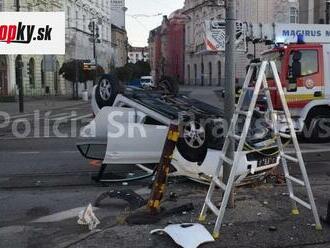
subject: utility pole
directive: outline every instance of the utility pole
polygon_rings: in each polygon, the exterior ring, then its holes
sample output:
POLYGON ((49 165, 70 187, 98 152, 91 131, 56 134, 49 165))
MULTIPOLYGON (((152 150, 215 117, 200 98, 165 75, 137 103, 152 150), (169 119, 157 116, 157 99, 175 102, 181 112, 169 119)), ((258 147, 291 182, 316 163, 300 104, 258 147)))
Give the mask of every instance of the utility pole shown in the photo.
POLYGON ((98 26, 95 21, 96 20, 92 20, 89 25, 89 30, 90 30, 92 34, 93 50, 93 56, 96 68, 95 69, 95 73, 93 85, 96 85, 97 77, 97 60, 96 43, 98 42, 99 34, 99 30, 98 26))
MULTIPOLYGON (((24 112, 24 88, 22 73, 22 69, 23 65, 22 60, 20 55, 16 55, 18 56, 16 57, 21 59, 16 63, 16 67, 18 68, 15 68, 17 72, 16 75, 16 84, 18 85, 19 95, 19 112, 22 113, 24 112)), ((20 0, 15 0, 16 4, 16 12, 20 12, 20 0)))
MULTIPOLYGON (((226 37, 225 60, 225 101, 224 105, 225 113, 225 117, 226 123, 229 128, 235 109, 235 60, 234 55, 235 55, 236 25, 236 0, 226 0, 226 37)), ((231 169, 231 165, 225 163, 223 174, 224 178, 224 182, 227 183, 231 169)), ((235 142, 231 140, 228 150, 227 157, 233 160, 234 156, 234 148, 235 142)), ((234 207, 233 191, 229 203, 229 207, 234 207)))
POLYGON ((330 0, 326 0, 326 24, 330 24, 330 0))

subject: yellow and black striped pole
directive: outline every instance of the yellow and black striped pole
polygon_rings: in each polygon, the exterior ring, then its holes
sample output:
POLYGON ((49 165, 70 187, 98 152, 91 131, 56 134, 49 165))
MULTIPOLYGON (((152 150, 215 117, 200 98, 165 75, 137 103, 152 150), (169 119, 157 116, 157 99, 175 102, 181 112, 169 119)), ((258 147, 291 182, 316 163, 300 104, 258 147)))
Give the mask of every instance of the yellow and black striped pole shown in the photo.
POLYGON ((171 124, 168 133, 167 138, 163 150, 160 162, 157 168, 155 179, 153 185, 151 194, 148 203, 148 207, 152 213, 158 213, 160 208, 160 204, 165 192, 168 177, 170 168, 170 164, 172 159, 172 155, 176 146, 177 142, 179 138, 179 130, 178 125, 171 124))

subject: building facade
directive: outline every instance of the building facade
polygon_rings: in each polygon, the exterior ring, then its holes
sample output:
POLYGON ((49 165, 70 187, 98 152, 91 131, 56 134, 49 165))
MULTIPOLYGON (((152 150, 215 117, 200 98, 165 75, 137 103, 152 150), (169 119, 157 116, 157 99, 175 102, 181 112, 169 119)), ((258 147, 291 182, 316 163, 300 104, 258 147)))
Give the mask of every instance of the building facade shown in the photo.
POLYGON ((186 16, 182 14, 182 10, 177 10, 168 17, 164 16, 161 26, 151 31, 149 35, 149 41, 148 39, 150 57, 151 73, 155 80, 159 80, 163 76, 168 76, 178 81, 178 83, 183 84, 184 80, 184 68, 185 38, 185 28, 186 16))
MULTIPOLYGON (((53 56, 49 55, 45 56, 25 55, 0 55, 0 96, 16 96, 18 89, 16 83, 16 76, 18 72, 19 64, 23 64, 22 77, 24 92, 25 95, 39 95, 52 94, 54 95, 65 94, 65 81, 60 77, 58 73, 60 66, 65 59, 65 56, 53 56)), ((38 1, 20 0, 20 11, 63 11, 63 1, 58 0, 56 1, 38 1)), ((16 11, 15 1, 7 0, 0 0, 0 11, 7 11, 9 12, 16 11)))
MULTIPOLYGON (((107 73, 116 62, 116 58, 114 58, 114 51, 111 34, 112 29, 111 18, 111 2, 107 0, 55 0, 51 1, 33 0, 20 0, 20 11, 65 11, 66 17, 66 54, 62 56, 48 55, 43 56, 27 55, 18 56, 6 55, 0 55, 0 95, 17 95, 16 76, 16 70, 18 62, 22 59, 23 65, 23 82, 25 95, 60 95, 71 94, 72 88, 72 83, 64 80, 58 73, 63 62, 73 59, 88 59, 93 60, 94 56, 93 51, 93 44, 90 38, 89 24, 94 20, 99 30, 99 37, 96 46, 96 53, 97 61, 107 73)), ((16 11, 16 7, 13 0, 0 0, 0 11, 16 11)), ((123 7, 121 12, 117 12, 119 25, 121 30, 125 30, 125 10, 123 7)), ((126 55, 122 55, 120 63, 125 60, 126 55)), ((124 3, 126 2, 122 0, 116 0, 124 3)))
MULTIPOLYGON (((96 0, 92 1, 86 0, 65 0, 63 7, 66 13, 66 53, 65 58, 66 60, 77 59, 83 59, 94 60, 93 43, 91 39, 91 31, 89 27, 90 22, 94 22, 98 30, 99 37, 96 43, 96 59, 98 64, 104 68, 105 72, 109 72, 114 63, 113 51, 111 43, 111 2, 106 0, 96 0)), ((66 92, 69 92, 72 88, 70 83, 66 83, 66 92)), ((92 82, 88 82, 89 90, 92 86, 92 82)), ((81 90, 84 85, 79 85, 81 90)))
POLYGON ((224 1, 194 0, 186 0, 184 5, 183 12, 187 17, 187 20, 185 26, 185 84, 190 85, 199 85, 203 86, 212 85, 223 85, 224 81, 224 52, 208 52, 205 48, 205 35, 204 26, 206 21, 211 20, 225 20, 225 10, 224 1))
POLYGON ((300 23, 321 24, 330 24, 330 2, 327 0, 299 0, 300 7, 299 16, 299 21, 300 23))
MULTIPOLYGON (((186 0, 183 13, 189 17, 186 23, 186 35, 185 44, 186 48, 185 55, 185 84, 190 85, 196 85, 209 86, 213 85, 224 86, 225 55, 224 52, 211 52, 206 49, 205 34, 206 21, 216 20, 225 22, 225 1, 186 0)), ((298 0, 236 0, 237 19, 243 22, 254 23, 271 23, 275 22, 286 23, 299 23, 299 4, 298 0)), ((242 52, 236 51, 235 56, 235 73, 237 82, 242 82, 246 74, 246 69, 250 61, 251 55, 260 56, 261 52, 270 47, 261 44, 259 45, 247 44, 247 51, 242 52)))
POLYGON ((128 62, 131 63, 135 64, 136 63, 139 61, 143 61, 145 62, 149 61, 149 51, 148 47, 138 47, 128 46, 128 62))
POLYGON ((113 65, 115 68, 122 67, 128 62, 128 39, 126 30, 112 24, 111 31, 112 39, 113 59, 114 57, 113 65))
POLYGON ((111 28, 113 56, 114 59, 113 64, 114 67, 121 67, 125 65, 128 61, 127 56, 128 58, 128 41, 126 29, 126 13, 127 9, 125 6, 125 0, 111 0, 111 28))

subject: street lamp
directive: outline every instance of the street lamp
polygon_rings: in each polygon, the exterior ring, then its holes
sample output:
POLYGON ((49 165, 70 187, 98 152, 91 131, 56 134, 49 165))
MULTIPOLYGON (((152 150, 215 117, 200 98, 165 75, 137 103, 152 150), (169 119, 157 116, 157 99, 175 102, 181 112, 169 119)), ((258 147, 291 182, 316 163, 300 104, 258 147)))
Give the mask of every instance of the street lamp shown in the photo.
MULTIPOLYGON (((17 64, 16 62, 16 85, 18 86, 19 98, 19 112, 22 113, 24 112, 24 87, 22 74, 23 64, 21 55, 17 55, 16 60, 17 64)), ((20 11, 20 0, 14 0, 16 9, 16 13, 20 11)))
POLYGON ((89 23, 88 27, 91 33, 92 37, 91 36, 91 40, 93 43, 93 54, 94 62, 96 67, 95 68, 95 75, 93 85, 97 84, 96 83, 97 75, 97 59, 96 46, 96 42, 98 42, 98 38, 100 37, 99 32, 99 28, 94 19, 89 23))

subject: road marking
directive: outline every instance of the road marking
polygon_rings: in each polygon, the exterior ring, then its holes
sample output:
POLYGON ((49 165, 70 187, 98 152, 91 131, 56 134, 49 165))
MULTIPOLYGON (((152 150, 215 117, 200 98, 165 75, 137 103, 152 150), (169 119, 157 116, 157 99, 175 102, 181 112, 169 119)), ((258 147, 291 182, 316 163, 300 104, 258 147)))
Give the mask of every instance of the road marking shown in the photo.
MULTIPOLYGON (((322 149, 303 149, 301 150, 302 154, 320 153, 329 152, 330 152, 330 148, 326 148, 322 149)), ((291 154, 295 154, 296 152, 296 151, 291 149, 286 153, 291 154)))
POLYGON ((68 121, 71 117, 75 117, 72 115, 68 115, 66 116, 54 118, 49 118, 49 120, 56 121, 58 121, 68 119, 68 121))
MULTIPOLYGON (((28 151, 24 152, 15 152, 18 154, 39 154, 42 152, 36 151, 28 151)), ((14 151, 13 153, 15 153, 14 151)))
MULTIPOLYGON (((34 223, 42 223, 59 222, 67 219, 76 218, 77 218, 80 212, 85 210, 87 208, 85 207, 77 207, 79 208, 75 208, 68 210, 60 212, 50 215, 39 218, 30 222, 34 223)), ((93 206, 93 211, 98 210, 98 208, 94 207, 93 206)))
POLYGON ((13 121, 13 119, 17 119, 30 116, 32 116, 35 114, 24 114, 20 115, 12 115, 14 116, 9 115, 9 118, 2 119, 5 121, 13 121))
POLYGON ((17 154, 28 155, 33 154, 31 155, 35 154, 46 153, 50 154, 48 153, 58 154, 56 153, 72 154, 79 153, 79 151, 77 150, 70 150, 66 151, 41 151, 43 152, 39 151, 0 151, 0 155, 1 153, 12 154, 17 154))
POLYGON ((79 117, 71 119, 71 121, 75 121, 83 119, 87 118, 85 119, 93 117, 93 114, 89 114, 87 115, 79 116, 79 117))

